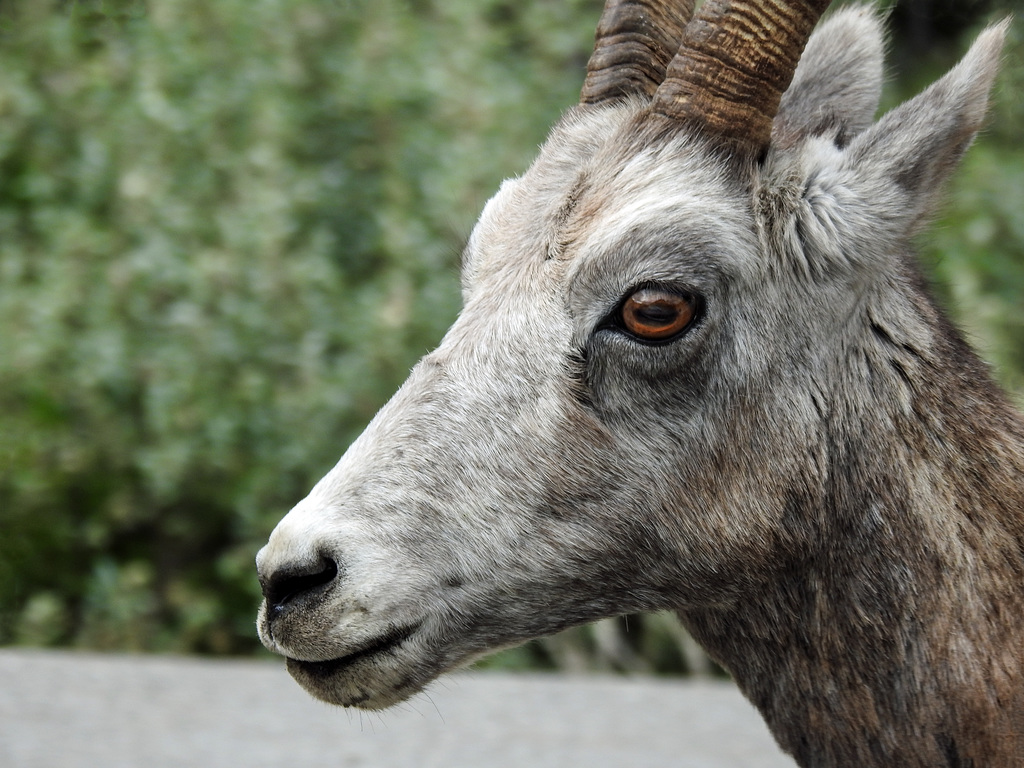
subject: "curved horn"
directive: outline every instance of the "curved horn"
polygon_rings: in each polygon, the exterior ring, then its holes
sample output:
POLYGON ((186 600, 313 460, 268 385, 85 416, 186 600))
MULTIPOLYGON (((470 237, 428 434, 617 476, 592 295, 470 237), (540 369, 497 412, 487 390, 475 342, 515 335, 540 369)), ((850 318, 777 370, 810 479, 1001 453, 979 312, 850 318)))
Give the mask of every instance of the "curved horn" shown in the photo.
POLYGON ((607 0, 595 36, 595 47, 588 63, 586 79, 581 92, 581 104, 594 104, 623 97, 633 93, 653 95, 664 78, 667 66, 678 49, 687 22, 692 15, 695 0, 607 0))
POLYGON ((758 153, 769 144, 772 123, 783 93, 790 84, 801 54, 814 26, 832 0, 707 0, 688 27, 679 51, 670 64, 664 81, 655 94, 652 111, 673 119, 695 123, 727 142, 747 145, 758 153))

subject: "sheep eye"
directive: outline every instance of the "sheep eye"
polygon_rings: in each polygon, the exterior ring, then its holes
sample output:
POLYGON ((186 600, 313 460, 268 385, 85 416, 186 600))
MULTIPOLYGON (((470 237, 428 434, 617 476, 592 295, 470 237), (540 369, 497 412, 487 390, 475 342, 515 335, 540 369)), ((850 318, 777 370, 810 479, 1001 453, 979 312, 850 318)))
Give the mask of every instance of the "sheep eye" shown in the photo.
POLYGON ((640 340, 651 342, 661 342, 671 340, 689 328, 697 315, 698 300, 696 296, 689 294, 656 287, 644 287, 629 295, 622 304, 620 318, 623 329, 640 340))

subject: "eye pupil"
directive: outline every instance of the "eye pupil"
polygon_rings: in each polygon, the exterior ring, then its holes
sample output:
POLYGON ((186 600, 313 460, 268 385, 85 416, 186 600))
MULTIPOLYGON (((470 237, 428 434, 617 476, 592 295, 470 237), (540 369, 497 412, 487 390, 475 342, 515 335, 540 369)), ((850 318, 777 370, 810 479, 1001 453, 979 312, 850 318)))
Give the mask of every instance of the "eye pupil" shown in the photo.
POLYGON ((622 328, 643 341, 666 341, 680 334, 690 326, 696 313, 696 298, 690 295, 660 288, 642 288, 630 295, 622 305, 621 316, 622 328))
POLYGON ((636 313, 637 317, 646 322, 657 325, 667 325, 672 323, 678 314, 676 308, 662 303, 655 302, 648 305, 642 305, 636 308, 636 313))

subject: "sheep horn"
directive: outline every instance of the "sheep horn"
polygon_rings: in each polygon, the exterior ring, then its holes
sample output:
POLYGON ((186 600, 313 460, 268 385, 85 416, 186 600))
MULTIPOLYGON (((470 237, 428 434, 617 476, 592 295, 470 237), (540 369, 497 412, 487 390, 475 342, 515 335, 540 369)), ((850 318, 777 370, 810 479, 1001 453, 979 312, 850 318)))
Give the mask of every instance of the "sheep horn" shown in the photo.
POLYGON ((746 146, 759 155, 769 143, 772 124, 784 92, 790 83, 803 50, 814 27, 832 0, 707 0, 687 28, 680 48, 668 67, 665 79, 654 96, 652 108, 655 113, 696 125, 726 143, 746 146))
POLYGON ((595 46, 587 67, 587 75, 581 94, 581 104, 595 104, 624 97, 636 93, 652 96, 664 78, 667 66, 678 49, 687 22, 692 15, 695 0, 676 2, 669 0, 607 0, 595 36, 595 46))

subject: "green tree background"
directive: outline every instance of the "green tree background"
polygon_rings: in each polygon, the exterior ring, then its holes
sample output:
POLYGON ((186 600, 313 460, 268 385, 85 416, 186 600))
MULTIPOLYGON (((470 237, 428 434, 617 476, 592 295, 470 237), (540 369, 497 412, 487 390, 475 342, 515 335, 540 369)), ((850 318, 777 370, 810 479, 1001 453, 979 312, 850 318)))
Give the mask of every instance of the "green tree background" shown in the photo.
MULTIPOLYGON (((597 0, 92 0, 24 0, 0 4, 0 643, 233 654, 256 652, 254 555, 278 520, 334 462, 424 352, 436 344, 458 309, 458 254, 479 210, 502 178, 523 171, 556 116, 576 100, 601 3, 597 0)), ((1024 393, 1024 107, 1024 47, 1019 23, 1014 27, 989 129, 968 155, 940 219, 922 242, 923 255, 948 306, 1019 401, 1024 393)), ((497 664, 702 671, 708 664, 669 617, 660 615, 602 622, 498 657, 497 664)), ((952 65, 982 24, 1009 9, 1008 3, 920 0, 895 6, 890 104, 911 95, 952 65)))

